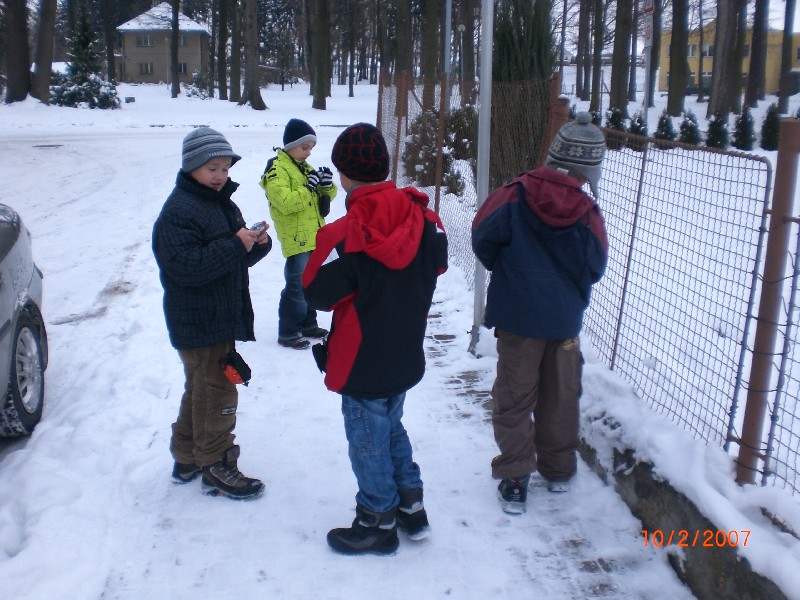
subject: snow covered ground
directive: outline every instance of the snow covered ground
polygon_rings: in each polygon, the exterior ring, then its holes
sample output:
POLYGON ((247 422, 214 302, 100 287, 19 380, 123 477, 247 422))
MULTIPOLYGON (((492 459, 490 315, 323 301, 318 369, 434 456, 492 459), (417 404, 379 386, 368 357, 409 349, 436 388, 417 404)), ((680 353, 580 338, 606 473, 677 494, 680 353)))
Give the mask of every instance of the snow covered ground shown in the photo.
MULTIPOLYGON (((349 466, 338 397, 325 390, 310 353, 284 349, 275 344, 283 261, 278 247, 250 271, 258 341, 239 346, 254 373, 250 387, 241 389, 237 433, 243 472, 264 479, 268 490, 258 501, 242 502, 201 495, 199 481, 179 487, 170 481, 169 435, 182 391, 182 366, 166 335, 157 270, 150 248, 151 226, 172 186, 180 163, 181 139, 194 126, 204 124, 222 131, 242 158, 230 175, 242 185, 234 197, 249 222, 270 218, 258 179, 289 117, 306 119, 320 138, 309 162, 330 167, 330 149, 342 128, 356 121, 375 121, 377 88, 357 85, 354 99, 336 85, 326 111, 312 110, 306 86, 264 89, 268 111, 259 112, 218 100, 170 99, 167 86, 119 86, 121 95, 136 98, 116 112, 46 107, 33 100, 0 108, 0 174, 3 201, 18 209, 33 235, 35 258, 45 274, 45 317, 51 345, 43 420, 29 439, 0 442, 0 592, 2 598, 46 600, 237 598, 448 598, 463 599, 548 598, 680 599, 692 597, 668 565, 665 550, 645 545, 640 525, 611 487, 605 486, 582 462, 573 489, 566 495, 549 494, 537 479, 532 483, 528 514, 514 518, 500 511, 489 466, 496 449, 482 400, 492 385, 496 356, 490 333, 483 333, 479 359, 467 352, 473 298, 456 267, 440 278, 429 327, 427 376, 409 395, 405 420, 423 476, 433 537, 417 544, 404 539, 394 557, 343 557, 330 552, 324 538, 330 528, 349 524, 353 517, 355 481, 349 466)), ((584 410, 594 415, 604 410, 622 414, 623 437, 722 528, 753 531, 740 553, 794 599, 800 598, 800 543, 769 528, 758 506, 770 506, 800 531, 800 506, 780 490, 736 487, 731 459, 716 448, 706 448, 642 406, 629 387, 598 362, 585 339, 584 410)), ((342 196, 333 204, 331 219, 343 215, 342 196)))

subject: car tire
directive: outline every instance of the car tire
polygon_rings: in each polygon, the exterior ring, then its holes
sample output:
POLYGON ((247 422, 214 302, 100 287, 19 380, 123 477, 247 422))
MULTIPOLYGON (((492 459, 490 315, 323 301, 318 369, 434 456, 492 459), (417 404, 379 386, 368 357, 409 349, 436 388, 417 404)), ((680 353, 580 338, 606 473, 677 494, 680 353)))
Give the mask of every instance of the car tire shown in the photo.
POLYGON ((21 312, 14 333, 11 358, 9 385, 0 415, 0 435, 7 437, 16 437, 30 434, 41 418, 44 398, 44 365, 39 330, 27 312, 21 312))

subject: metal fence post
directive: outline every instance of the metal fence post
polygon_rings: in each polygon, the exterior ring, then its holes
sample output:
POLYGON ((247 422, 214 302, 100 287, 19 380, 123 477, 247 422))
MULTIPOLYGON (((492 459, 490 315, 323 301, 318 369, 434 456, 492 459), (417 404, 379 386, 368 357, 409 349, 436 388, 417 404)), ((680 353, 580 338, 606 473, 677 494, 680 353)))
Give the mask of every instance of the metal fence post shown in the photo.
POLYGON ((779 141, 770 229, 766 248, 764 272, 755 337, 749 389, 744 414, 738 459, 736 481, 741 484, 755 483, 758 462, 763 455, 760 449, 762 445, 764 424, 769 404, 770 387, 782 304, 793 212, 793 203, 796 186, 798 159, 800 155, 800 119, 783 119, 780 126, 779 141))

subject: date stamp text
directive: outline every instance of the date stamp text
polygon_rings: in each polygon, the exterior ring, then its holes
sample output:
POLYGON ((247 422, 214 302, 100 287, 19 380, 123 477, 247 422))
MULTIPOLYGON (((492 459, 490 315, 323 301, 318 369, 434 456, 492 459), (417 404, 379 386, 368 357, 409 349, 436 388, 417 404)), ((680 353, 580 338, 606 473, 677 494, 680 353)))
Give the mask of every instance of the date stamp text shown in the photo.
POLYGON ((644 546, 665 547, 674 546, 681 547, 707 547, 711 548, 734 547, 747 547, 751 530, 714 530, 710 529, 702 530, 649 530, 643 529, 644 546))

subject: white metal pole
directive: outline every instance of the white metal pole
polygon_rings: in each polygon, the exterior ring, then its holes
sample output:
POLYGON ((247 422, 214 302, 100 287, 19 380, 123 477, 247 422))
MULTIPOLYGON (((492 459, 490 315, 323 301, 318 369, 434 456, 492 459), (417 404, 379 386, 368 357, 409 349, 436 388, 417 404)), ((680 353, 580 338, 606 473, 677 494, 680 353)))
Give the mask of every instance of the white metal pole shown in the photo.
MULTIPOLYGON (((477 196, 477 209, 481 206, 489 192, 489 161, 492 87, 493 26, 494 14, 494 0, 482 0, 481 23, 479 98, 478 145, 476 192, 477 196)), ((475 260, 474 308, 473 323, 469 350, 472 354, 476 354, 476 348, 479 338, 479 333, 485 309, 485 293, 486 271, 480 261, 475 260)))

